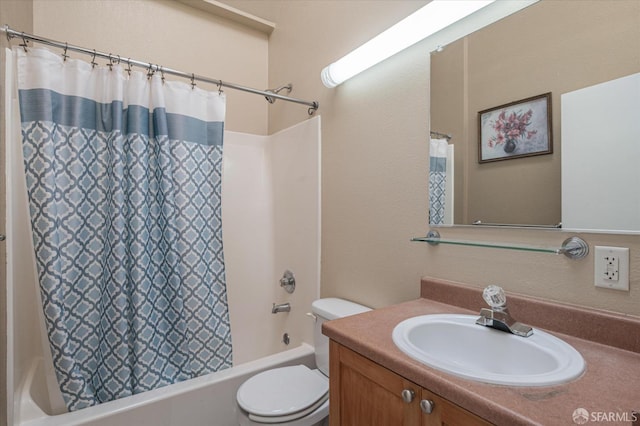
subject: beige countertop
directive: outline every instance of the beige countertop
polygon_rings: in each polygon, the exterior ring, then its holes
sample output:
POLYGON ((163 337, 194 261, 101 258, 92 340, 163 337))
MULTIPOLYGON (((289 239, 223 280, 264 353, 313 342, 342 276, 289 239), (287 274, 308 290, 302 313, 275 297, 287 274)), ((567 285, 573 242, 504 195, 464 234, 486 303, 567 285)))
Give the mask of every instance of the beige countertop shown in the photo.
MULTIPOLYGON (((422 283, 422 298, 408 302, 325 323, 322 330, 328 337, 446 399, 491 422, 500 425, 574 425, 573 414, 576 409, 583 408, 589 412, 590 420, 606 420, 607 425, 630 425, 634 416, 638 418, 635 424, 640 425, 640 416, 631 413, 640 410, 640 354, 636 347, 640 337, 640 318, 602 313, 603 317, 591 312, 526 298, 519 299, 530 305, 537 306, 538 312, 545 315, 544 321, 549 322, 549 310, 559 309, 558 316, 589 317, 584 323, 573 322, 568 329, 577 333, 563 334, 548 328, 538 327, 565 340, 581 353, 586 363, 586 369, 582 376, 568 384, 540 387, 514 387, 486 384, 468 380, 431 368, 404 355, 392 341, 392 330, 399 322, 414 316, 443 313, 477 314, 483 305, 479 290, 463 287, 445 281, 424 279, 422 283), (584 330, 591 326, 590 321, 613 328, 623 329, 615 343, 619 348, 593 340, 607 340, 613 332, 601 331, 602 339, 590 340, 574 336, 589 332, 584 330), (473 303, 475 292, 478 298, 476 311, 455 305, 473 303), (457 299, 453 304, 442 303, 447 294, 457 299), (427 299, 430 294, 434 299, 427 299)), ((518 316, 518 310, 510 309, 514 318, 537 328, 536 322, 518 316)), ((513 295, 508 295, 508 302, 512 300, 519 306, 513 295)))

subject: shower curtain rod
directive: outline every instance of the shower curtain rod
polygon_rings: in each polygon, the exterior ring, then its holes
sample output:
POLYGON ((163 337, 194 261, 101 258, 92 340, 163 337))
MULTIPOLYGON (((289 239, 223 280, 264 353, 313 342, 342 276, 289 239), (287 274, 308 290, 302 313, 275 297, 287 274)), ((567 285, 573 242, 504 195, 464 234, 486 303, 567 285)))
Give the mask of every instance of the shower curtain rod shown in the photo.
POLYGON ((312 116, 319 107, 318 101, 307 101, 282 95, 270 90, 260 90, 236 84, 176 70, 163 67, 159 65, 148 63, 129 58, 125 60, 118 55, 108 54, 102 52, 98 52, 94 49, 89 49, 73 45, 18 31, 11 29, 8 25, 4 25, 0 30, 5 33, 9 42, 14 38, 20 38, 24 41, 20 46, 27 50, 27 42, 31 41, 63 49, 64 51, 62 55, 66 61, 68 51, 73 51, 93 56, 92 63, 97 57, 108 59, 111 65, 123 62, 127 64, 145 68, 151 72, 158 72, 182 77, 190 80, 193 87, 197 81, 215 84, 220 88, 224 87, 264 96, 269 103, 273 103, 273 99, 277 99, 309 106, 308 114, 312 116))

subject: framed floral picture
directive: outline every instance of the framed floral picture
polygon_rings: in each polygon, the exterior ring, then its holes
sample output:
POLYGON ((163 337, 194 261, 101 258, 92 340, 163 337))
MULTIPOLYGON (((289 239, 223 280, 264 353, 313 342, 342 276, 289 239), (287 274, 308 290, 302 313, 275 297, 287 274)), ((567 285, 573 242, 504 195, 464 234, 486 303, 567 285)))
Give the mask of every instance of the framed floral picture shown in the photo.
POLYGON ((483 163, 553 153, 551 114, 551 92, 524 99, 478 112, 479 133, 478 137, 479 147, 478 162, 483 163))

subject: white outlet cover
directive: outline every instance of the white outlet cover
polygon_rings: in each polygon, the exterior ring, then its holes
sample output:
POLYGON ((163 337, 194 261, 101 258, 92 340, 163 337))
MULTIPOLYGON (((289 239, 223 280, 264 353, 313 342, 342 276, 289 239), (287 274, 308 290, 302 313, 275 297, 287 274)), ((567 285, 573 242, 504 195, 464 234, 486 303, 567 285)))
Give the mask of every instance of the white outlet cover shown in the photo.
POLYGON ((595 286, 605 288, 623 291, 629 291, 629 248, 602 246, 594 246, 594 282, 595 286), (608 257, 616 257, 618 266, 618 280, 607 279, 605 274, 608 257))

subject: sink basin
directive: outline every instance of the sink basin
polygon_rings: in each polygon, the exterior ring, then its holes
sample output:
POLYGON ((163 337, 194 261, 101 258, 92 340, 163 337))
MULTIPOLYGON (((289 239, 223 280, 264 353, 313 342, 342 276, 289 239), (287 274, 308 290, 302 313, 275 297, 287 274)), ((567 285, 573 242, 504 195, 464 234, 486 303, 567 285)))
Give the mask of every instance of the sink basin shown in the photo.
POLYGON ((479 316, 451 314, 437 314, 413 317, 401 322, 394 328, 392 338, 397 347, 408 356, 431 367, 464 378, 486 383, 514 386, 549 386, 568 382, 580 376, 586 365, 580 353, 567 343, 536 328, 530 337, 521 337, 474 323, 479 316))

